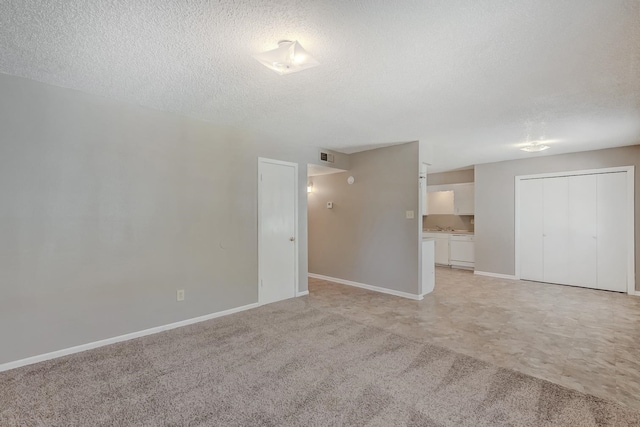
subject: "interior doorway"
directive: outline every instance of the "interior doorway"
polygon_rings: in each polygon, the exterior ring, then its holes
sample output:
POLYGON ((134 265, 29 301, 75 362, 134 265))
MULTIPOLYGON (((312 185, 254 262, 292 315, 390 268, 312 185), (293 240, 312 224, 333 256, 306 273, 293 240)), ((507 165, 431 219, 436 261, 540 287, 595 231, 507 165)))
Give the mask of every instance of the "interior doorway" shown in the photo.
POLYGON ((307 208, 308 230, 308 267, 309 277, 317 279, 321 276, 330 275, 327 271, 329 263, 325 254, 336 252, 335 244, 330 237, 332 231, 327 219, 341 209, 341 199, 336 199, 337 179, 345 184, 348 177, 344 170, 321 165, 307 164, 307 208))

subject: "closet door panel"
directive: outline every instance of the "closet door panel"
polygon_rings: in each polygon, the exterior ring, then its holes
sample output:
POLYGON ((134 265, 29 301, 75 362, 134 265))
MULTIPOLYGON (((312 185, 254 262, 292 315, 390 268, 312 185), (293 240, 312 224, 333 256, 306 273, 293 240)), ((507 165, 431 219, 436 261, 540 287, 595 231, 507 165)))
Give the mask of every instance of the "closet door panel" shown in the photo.
POLYGON ((597 287, 600 289, 623 292, 627 292, 627 240, 628 236, 627 223, 627 178, 626 173, 597 174, 597 287))
POLYGON ((596 216, 597 204, 596 190, 597 176, 591 175, 569 176, 569 248, 568 252, 569 258, 569 285, 596 288, 597 284, 597 220, 596 216))
POLYGON ((569 177, 554 177, 543 179, 543 198, 544 246, 544 254, 543 258, 544 272, 544 281, 550 283, 569 284, 569 251, 570 247, 569 240, 569 177))
POLYGON ((543 179, 521 180, 519 188, 519 211, 520 233, 519 255, 520 257, 520 278, 525 280, 544 281, 543 268, 543 179))

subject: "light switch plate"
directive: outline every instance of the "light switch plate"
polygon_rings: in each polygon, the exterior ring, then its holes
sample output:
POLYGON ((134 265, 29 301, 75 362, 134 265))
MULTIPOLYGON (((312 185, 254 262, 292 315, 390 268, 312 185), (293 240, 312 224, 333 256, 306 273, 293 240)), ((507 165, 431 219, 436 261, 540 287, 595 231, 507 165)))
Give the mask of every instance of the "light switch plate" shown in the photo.
POLYGON ((406 219, 414 219, 414 212, 413 210, 410 210, 406 211, 406 219))
POLYGON ((176 297, 177 301, 182 301, 184 300, 185 292, 184 290, 177 290, 177 294, 176 297))

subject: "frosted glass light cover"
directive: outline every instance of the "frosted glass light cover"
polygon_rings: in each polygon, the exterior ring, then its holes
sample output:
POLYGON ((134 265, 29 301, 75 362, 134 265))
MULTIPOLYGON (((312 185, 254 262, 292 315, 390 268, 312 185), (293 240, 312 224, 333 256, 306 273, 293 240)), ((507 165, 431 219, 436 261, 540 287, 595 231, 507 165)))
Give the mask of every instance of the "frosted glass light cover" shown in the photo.
POLYGON ((267 67, 281 75, 289 74, 319 65, 319 62, 312 57, 297 41, 283 41, 279 43, 278 48, 255 55, 254 58, 267 67))
POLYGON ((538 152, 543 151, 549 148, 551 148, 550 147, 546 145, 536 144, 531 144, 527 146, 526 146, 520 149, 523 151, 531 153, 534 152, 538 152))

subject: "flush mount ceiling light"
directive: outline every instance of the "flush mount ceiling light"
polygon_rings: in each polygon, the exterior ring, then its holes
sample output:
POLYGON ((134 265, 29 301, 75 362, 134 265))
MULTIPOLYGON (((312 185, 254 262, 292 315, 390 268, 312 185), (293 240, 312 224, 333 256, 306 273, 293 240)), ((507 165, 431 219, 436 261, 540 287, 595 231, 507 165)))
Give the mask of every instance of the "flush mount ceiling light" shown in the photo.
POLYGON ((542 144, 538 142, 534 142, 520 149, 523 151, 531 153, 543 151, 550 148, 550 146, 542 144))
POLYGON ((282 40, 278 42, 278 48, 254 55, 254 58, 267 67, 281 75, 289 74, 319 65, 319 62, 314 59, 297 41, 282 40))
POLYGON ((531 141, 531 136, 533 129, 533 123, 530 119, 525 122, 526 137, 525 140, 525 145, 520 149, 525 152, 532 153, 540 152, 550 148, 550 146, 542 144, 545 140, 546 122, 540 122, 539 127, 540 135, 540 139, 536 141, 531 141))

